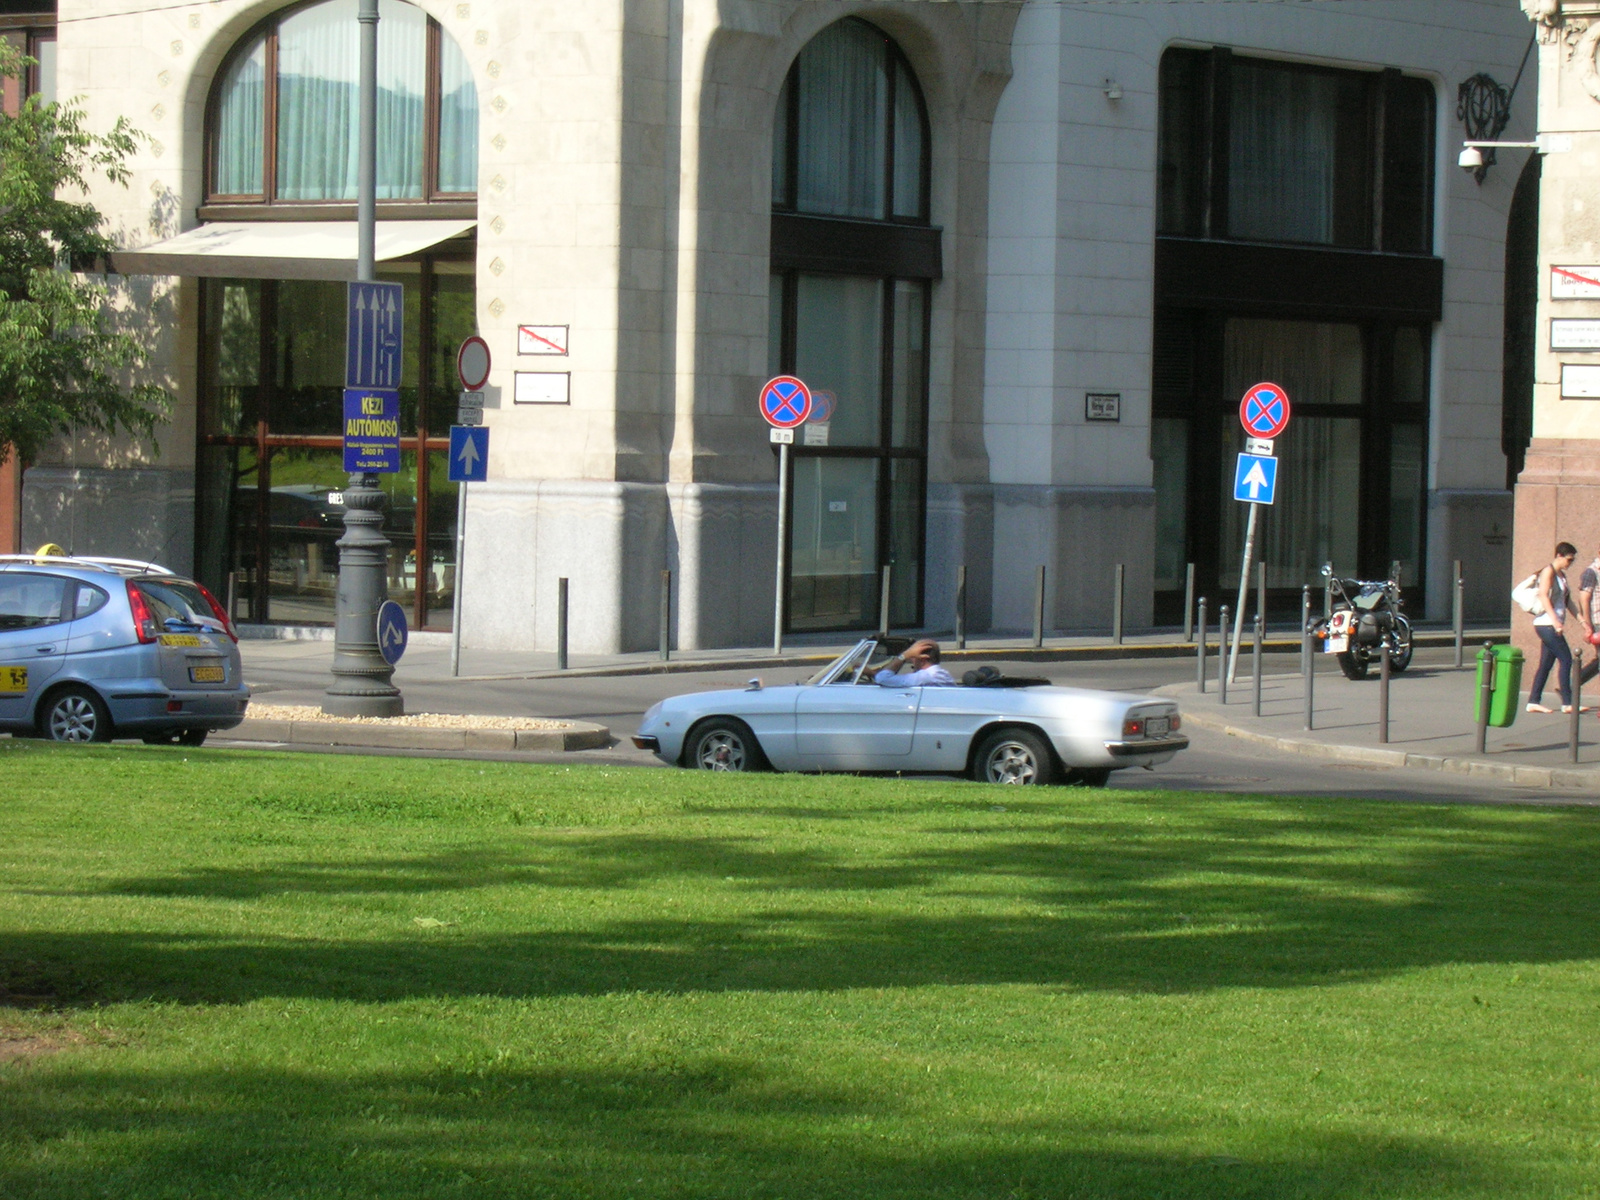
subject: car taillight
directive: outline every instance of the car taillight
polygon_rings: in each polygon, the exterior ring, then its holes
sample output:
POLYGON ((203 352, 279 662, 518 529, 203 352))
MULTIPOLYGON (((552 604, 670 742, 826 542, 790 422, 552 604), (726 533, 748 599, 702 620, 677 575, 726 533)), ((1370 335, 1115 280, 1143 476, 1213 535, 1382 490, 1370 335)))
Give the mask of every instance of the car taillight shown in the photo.
POLYGON ((1143 737, 1145 732, 1145 722, 1143 718, 1128 718, 1123 721, 1122 734, 1123 738, 1143 737))
POLYGON ((142 643, 153 643, 159 638, 158 628, 145 597, 135 584, 129 580, 126 586, 137 638, 142 643))
POLYGON ((1169 719, 1169 730, 1175 732, 1181 728, 1181 716, 1175 712, 1169 719))
POLYGON ((234 642, 238 643, 238 636, 227 613, 214 596, 203 584, 196 583, 195 585, 209 605, 214 615, 221 623, 225 631, 234 642))

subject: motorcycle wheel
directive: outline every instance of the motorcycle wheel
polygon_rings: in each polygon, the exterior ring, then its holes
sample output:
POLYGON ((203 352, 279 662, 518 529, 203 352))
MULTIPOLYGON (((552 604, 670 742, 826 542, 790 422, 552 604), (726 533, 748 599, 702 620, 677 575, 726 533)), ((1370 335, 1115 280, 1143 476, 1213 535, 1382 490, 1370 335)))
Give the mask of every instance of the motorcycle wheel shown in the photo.
POLYGON ((1347 679, 1358 681, 1366 678, 1369 664, 1368 659, 1364 656, 1355 651, 1347 651, 1336 654, 1341 670, 1347 679))
POLYGON ((1396 616, 1395 646, 1391 651, 1390 668, 1392 672, 1403 672, 1411 664, 1413 651, 1412 631, 1408 620, 1402 616, 1396 616))

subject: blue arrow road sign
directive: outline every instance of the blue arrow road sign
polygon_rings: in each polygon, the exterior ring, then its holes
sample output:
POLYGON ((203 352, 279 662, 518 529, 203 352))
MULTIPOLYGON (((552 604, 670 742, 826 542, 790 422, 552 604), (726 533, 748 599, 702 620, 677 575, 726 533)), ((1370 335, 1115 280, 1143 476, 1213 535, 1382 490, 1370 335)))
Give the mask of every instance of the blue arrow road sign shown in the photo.
POLYGON ((380 652, 385 660, 391 667, 397 664, 405 651, 408 640, 408 625, 403 606, 389 599, 379 609, 376 628, 380 652))
POLYGON ((1238 501, 1270 505, 1274 503, 1278 459, 1274 457, 1240 454, 1237 463, 1233 497, 1238 501))
POLYGON ((347 388, 343 394, 343 434, 344 468, 345 472, 398 473, 400 469, 400 413, 399 392, 393 389, 347 388))
POLYGON ((399 388, 401 381, 402 328, 404 308, 403 287, 400 283, 350 282, 347 295, 347 357, 346 386, 354 388, 399 388))
POLYGON ((489 440, 489 428, 485 426, 458 426, 451 426, 448 476, 449 482, 485 482, 487 477, 487 460, 489 440))

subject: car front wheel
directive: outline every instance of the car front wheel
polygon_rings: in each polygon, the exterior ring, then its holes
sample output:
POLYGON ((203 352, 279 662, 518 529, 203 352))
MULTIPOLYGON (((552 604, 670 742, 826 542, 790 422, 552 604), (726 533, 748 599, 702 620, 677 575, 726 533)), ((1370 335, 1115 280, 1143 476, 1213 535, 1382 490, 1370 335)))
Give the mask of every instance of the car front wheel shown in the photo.
POLYGON ((742 722, 729 718, 706 721, 695 728, 689 737, 685 765, 692 769, 719 771, 755 771, 763 769, 766 764, 758 743, 749 728, 742 722))
POLYGON ((1052 752, 1043 738, 1032 731, 1020 729, 1001 729, 989 734, 980 745, 974 760, 974 778, 981 782, 1016 785, 1044 785, 1053 782, 1056 768, 1052 752))
POLYGON ((40 717, 40 731, 45 738, 60 742, 106 742, 112 739, 112 722, 107 707, 97 695, 85 688, 72 687, 61 690, 51 698, 40 717))

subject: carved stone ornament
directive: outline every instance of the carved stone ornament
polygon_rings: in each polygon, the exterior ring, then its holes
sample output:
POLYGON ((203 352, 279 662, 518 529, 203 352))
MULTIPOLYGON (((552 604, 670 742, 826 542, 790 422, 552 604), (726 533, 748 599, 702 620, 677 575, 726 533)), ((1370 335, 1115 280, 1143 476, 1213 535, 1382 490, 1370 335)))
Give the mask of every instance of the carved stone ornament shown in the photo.
POLYGON ((1529 19, 1545 27, 1553 27, 1561 22, 1561 0, 1521 0, 1521 7, 1529 19))

